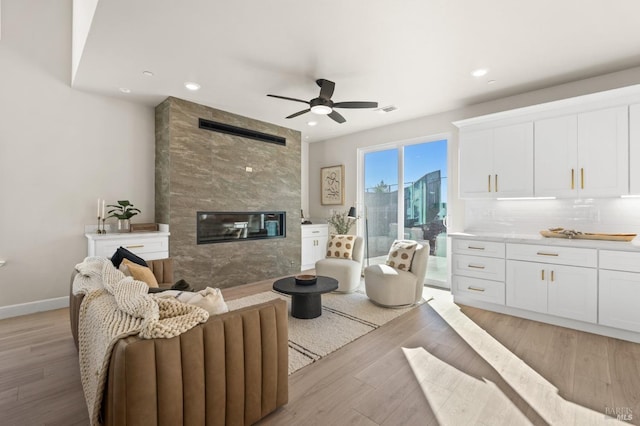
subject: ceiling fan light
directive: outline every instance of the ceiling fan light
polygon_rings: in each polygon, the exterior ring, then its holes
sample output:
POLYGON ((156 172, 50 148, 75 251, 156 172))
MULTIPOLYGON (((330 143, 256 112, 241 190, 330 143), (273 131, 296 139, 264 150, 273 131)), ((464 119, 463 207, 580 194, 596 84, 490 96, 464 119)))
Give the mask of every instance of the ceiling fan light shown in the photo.
POLYGON ((311 112, 315 114, 322 115, 327 115, 331 113, 332 112, 332 108, 328 106, 324 105, 316 105, 311 107, 311 112))

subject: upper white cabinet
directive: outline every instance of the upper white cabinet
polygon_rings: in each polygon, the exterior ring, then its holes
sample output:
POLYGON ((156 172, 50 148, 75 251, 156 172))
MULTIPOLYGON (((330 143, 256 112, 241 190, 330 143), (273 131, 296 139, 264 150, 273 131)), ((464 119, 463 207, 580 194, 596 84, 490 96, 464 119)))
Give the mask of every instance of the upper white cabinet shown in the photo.
POLYGON ((461 198, 490 198, 543 197, 578 198, 615 197, 627 194, 640 194, 640 85, 636 85, 487 115, 453 122, 459 129, 459 193, 461 198))
POLYGON ((577 118, 578 132, 578 145, 579 189, 581 197, 619 196, 628 193, 628 172, 629 168, 628 157, 629 142, 628 131, 628 106, 623 106, 578 114, 577 118))
POLYGON ((624 106, 535 121, 535 196, 572 197, 591 197, 618 196, 628 193, 628 146, 627 107, 624 106))
POLYGON ((533 122, 529 122, 481 130, 460 131, 460 198, 468 198, 526 197, 533 195, 533 122))
POLYGON ((630 106, 629 111, 629 128, 630 132, 629 137, 629 172, 630 194, 640 195, 640 104, 635 104, 630 106))
POLYGON ((534 126, 535 130, 535 196, 572 197, 577 195, 576 175, 578 146, 577 145, 577 115, 572 115, 536 121, 534 126))

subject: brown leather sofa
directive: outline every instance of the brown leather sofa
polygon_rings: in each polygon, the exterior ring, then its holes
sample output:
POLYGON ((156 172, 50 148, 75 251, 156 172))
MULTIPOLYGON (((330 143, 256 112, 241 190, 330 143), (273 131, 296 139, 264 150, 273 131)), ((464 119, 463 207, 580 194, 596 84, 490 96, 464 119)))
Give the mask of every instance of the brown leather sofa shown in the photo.
MULTIPOLYGON (((101 414, 104 425, 236 425, 253 424, 288 402, 288 316, 286 302, 279 299, 210 317, 207 321, 178 336, 168 339, 141 339, 135 335, 117 341, 112 351, 103 398, 101 414)), ((71 328, 77 345, 78 313, 82 297, 70 295, 71 328)), ((159 282, 172 283, 161 279, 157 276, 159 282)), ((162 269, 164 275, 170 269, 162 269)))

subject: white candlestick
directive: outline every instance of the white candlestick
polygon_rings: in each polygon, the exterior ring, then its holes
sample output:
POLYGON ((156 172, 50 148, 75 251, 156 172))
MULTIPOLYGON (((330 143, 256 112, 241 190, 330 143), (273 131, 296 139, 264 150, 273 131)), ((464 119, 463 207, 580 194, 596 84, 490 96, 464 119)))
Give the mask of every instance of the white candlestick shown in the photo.
POLYGON ((106 201, 102 200, 102 218, 105 218, 105 202, 106 201))
POLYGON ((98 198, 97 201, 97 217, 100 217, 100 198, 98 198))

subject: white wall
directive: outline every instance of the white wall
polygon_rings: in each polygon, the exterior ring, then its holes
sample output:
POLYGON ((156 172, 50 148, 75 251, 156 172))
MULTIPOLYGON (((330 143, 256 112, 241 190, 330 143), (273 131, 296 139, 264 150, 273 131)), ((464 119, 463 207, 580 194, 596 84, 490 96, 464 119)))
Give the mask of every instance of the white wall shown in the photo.
MULTIPOLYGON (((329 216, 329 207, 320 205, 320 193, 319 170, 323 167, 339 164, 345 164, 345 209, 356 202, 357 194, 357 149, 365 147, 369 147, 399 141, 409 140, 444 133, 450 133, 449 145, 448 184, 448 209, 450 216, 450 233, 465 230, 465 202, 457 198, 458 188, 458 130, 451 122, 467 118, 597 92, 640 83, 640 67, 605 75, 490 101, 443 113, 377 128, 338 138, 310 144, 309 153, 309 196, 310 212, 313 217, 323 219, 329 216)), ((603 210, 610 211, 610 207, 599 205, 603 210)))
POLYGON ((122 100, 80 92, 70 87, 71 63, 71 1, 3 0, 3 36, 0 42, 0 260, 6 260, 6 265, 0 268, 0 319, 4 307, 66 296, 69 290, 69 279, 73 266, 87 256, 83 225, 96 223, 96 198, 101 197, 112 203, 119 199, 128 199, 143 211, 134 220, 141 222, 154 221, 154 108, 138 106, 122 100))

